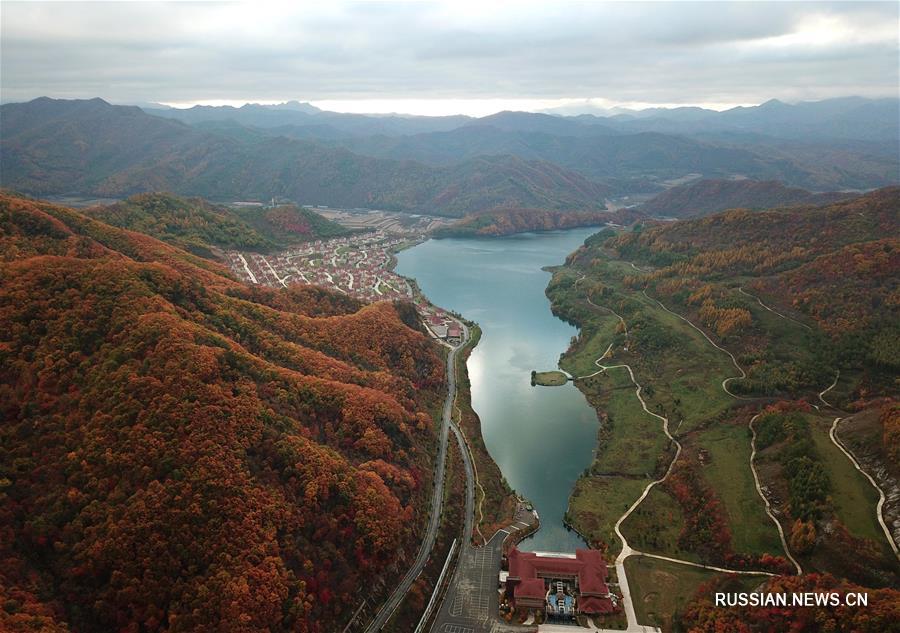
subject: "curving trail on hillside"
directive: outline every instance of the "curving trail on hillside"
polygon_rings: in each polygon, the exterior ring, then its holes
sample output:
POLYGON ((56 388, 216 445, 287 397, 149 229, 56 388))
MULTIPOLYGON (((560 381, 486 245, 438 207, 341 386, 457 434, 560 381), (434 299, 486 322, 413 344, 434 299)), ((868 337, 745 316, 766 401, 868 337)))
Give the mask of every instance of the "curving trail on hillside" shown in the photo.
POLYGON ((761 486, 754 462, 757 451, 756 446, 756 432, 754 426, 754 422, 762 414, 756 414, 750 420, 748 425, 751 432, 751 453, 749 461, 750 467, 754 480, 756 491, 763 501, 765 506, 765 511, 776 526, 783 549, 785 553, 794 566, 799 576, 803 573, 802 567, 792 554, 788 546, 782 526, 772 511, 770 502, 763 492, 761 486))
POLYGON ((836 386, 840 376, 840 371, 838 370, 835 377, 833 383, 817 395, 819 399, 824 405, 833 408, 835 407, 830 403, 824 399, 824 395, 830 391, 836 386))
POLYGON ((747 374, 739 364, 733 354, 713 341, 704 331, 685 317, 671 310, 658 300, 647 295, 646 291, 642 289, 642 294, 648 299, 655 302, 664 310, 680 319, 697 331, 714 347, 728 355, 740 375, 729 377, 723 380, 721 384, 723 391, 730 396, 736 399, 743 400, 750 400, 754 399, 735 394, 728 389, 727 385, 730 381, 735 380, 746 379, 747 374))
POLYGON ((853 455, 836 436, 838 425, 842 418, 836 417, 831 426, 829 432, 829 436, 831 440, 844 454, 851 462, 858 472, 862 473, 879 494, 879 500, 876 506, 876 517, 894 554, 900 561, 900 550, 890 531, 889 527, 883 519, 882 509, 886 499, 884 492, 874 479, 861 466, 853 455))
MULTIPOLYGON (((623 596, 623 603, 628 624, 627 631, 643 631, 656 629, 639 625, 631 596, 624 564, 628 557, 635 555, 648 557, 724 573, 775 576, 771 572, 744 570, 734 570, 640 551, 631 547, 620 527, 645 499, 654 487, 665 482, 671 473, 682 451, 682 445, 670 432, 668 418, 650 411, 641 394, 643 387, 637 381, 633 371, 629 364, 606 365, 600 363, 610 355, 613 344, 611 342, 603 355, 595 360, 594 364, 599 368, 597 372, 574 378, 579 380, 595 376, 613 369, 625 369, 635 387, 635 394, 644 412, 662 421, 662 427, 666 436, 676 447, 675 453, 662 477, 648 483, 640 496, 619 518, 614 525, 614 531, 622 544, 621 550, 614 563, 623 596)), ((741 373, 741 378, 747 377, 732 354, 715 344, 704 332, 682 317, 671 311, 657 301, 662 308, 680 318, 699 331, 710 343, 730 356, 735 366, 741 373)), ((610 308, 596 304, 587 296, 588 303, 596 308, 607 310, 621 320, 627 334, 627 327, 623 318, 610 308)), ((734 377, 722 382, 722 389, 732 397, 740 398, 727 390, 727 382, 734 377)), ((780 525, 776 521, 783 544, 784 540, 780 525)), ((799 571, 800 566, 790 557, 799 571)), ((785 542, 785 551, 790 555, 785 542)), ((584 278, 584 274, 576 283, 584 278)), ((644 293, 645 297, 651 298, 644 293)))
POLYGON ((737 289, 740 293, 748 297, 757 301, 759 305, 768 311, 786 320, 788 320, 810 331, 813 329, 808 325, 781 313, 767 305, 758 297, 744 291, 742 287, 738 285, 737 289))

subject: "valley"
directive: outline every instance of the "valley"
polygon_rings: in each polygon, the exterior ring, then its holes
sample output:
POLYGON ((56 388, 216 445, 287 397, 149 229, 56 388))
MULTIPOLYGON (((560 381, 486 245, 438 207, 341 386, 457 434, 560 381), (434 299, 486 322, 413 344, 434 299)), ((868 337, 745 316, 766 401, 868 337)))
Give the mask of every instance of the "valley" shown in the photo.
MULTIPOLYGON (((797 164, 663 134, 531 113, 503 113, 475 120, 381 120, 384 126, 435 126, 375 147, 363 136, 314 143, 294 129, 244 127, 233 121, 180 121, 102 102, 38 100, 3 108, 3 184, 60 196, 79 210, 5 191, 0 199, 3 288, 5 416, 1 488, 14 538, 3 548, 5 595, 24 620, 98 631, 140 618, 150 629, 218 623, 234 608, 254 630, 552 632, 564 626, 599 631, 668 631, 733 625, 735 613, 708 604, 711 587, 732 591, 831 590, 871 595, 873 627, 891 617, 900 578, 896 403, 900 189, 889 187, 863 193, 799 187, 879 182, 892 163, 886 158, 868 175, 797 174, 797 164), (205 531, 186 541, 169 528, 190 513, 205 531), (485 157, 478 148, 494 140, 515 154, 485 157), (559 158, 565 147, 585 154, 581 168, 559 158), (679 154, 654 166, 646 157, 659 149, 679 154), (136 590, 148 568, 155 575, 149 594, 136 590), (747 179, 745 173, 792 178, 791 183, 747 179), (59 152, 43 156, 46 135, 59 139, 59 152), (114 563, 123 551, 138 551, 134 566, 114 563), (191 581, 165 585, 172 574, 191 581), (445 155, 423 152, 430 142, 445 155)), ((853 629, 859 613, 822 611, 815 615, 853 629)), ((773 615, 747 611, 762 626, 773 615)))

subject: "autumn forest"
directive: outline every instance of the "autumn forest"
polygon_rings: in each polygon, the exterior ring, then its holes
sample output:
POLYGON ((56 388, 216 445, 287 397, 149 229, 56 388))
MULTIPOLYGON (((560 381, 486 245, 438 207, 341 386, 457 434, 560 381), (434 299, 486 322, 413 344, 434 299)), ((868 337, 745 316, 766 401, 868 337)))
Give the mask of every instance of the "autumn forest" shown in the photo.
POLYGON ((44 630, 329 630, 348 615, 349 596, 376 595, 402 568, 396 553, 412 546, 422 523, 423 496, 430 482, 435 425, 431 415, 443 384, 444 364, 408 312, 387 302, 369 306, 307 286, 280 293, 244 287, 222 267, 142 235, 111 227, 67 209, 5 194, 0 201, 0 240, 3 286, 0 292, 2 437, 0 583, 12 627, 20 618, 44 630))

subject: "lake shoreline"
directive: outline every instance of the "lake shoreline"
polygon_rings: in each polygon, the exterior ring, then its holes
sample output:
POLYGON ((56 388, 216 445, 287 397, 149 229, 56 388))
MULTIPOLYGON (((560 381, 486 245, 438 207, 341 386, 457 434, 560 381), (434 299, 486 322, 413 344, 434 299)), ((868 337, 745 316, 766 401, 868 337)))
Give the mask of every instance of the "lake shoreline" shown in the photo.
POLYGON ((544 291, 551 275, 544 268, 561 262, 599 229, 592 227, 488 238, 451 238, 427 241, 398 253, 397 273, 412 280, 429 301, 480 325, 484 334, 466 365, 472 382, 472 411, 478 417, 486 451, 512 489, 532 502, 542 518, 542 529, 522 542, 519 548, 549 551, 571 551, 586 544, 564 523, 568 500, 579 474, 591 462, 599 420, 582 393, 569 381, 554 389, 534 389, 529 381, 533 367, 556 367, 577 330, 554 315, 544 291))

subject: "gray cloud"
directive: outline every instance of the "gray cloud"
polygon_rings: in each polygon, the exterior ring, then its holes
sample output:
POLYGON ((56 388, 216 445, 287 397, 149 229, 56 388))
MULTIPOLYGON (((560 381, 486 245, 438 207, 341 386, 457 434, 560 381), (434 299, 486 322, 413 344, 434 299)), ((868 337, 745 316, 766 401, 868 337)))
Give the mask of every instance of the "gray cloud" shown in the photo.
POLYGON ((750 103, 772 98, 809 99, 846 95, 887 96, 898 92, 898 3, 875 3, 556 3, 498 5, 488 2, 432 4, 364 3, 319 7, 297 4, 179 3, 3 3, 0 98, 7 102, 42 96, 103 97, 115 102, 144 101, 386 99, 520 99, 603 98, 615 102, 688 103, 750 103))

